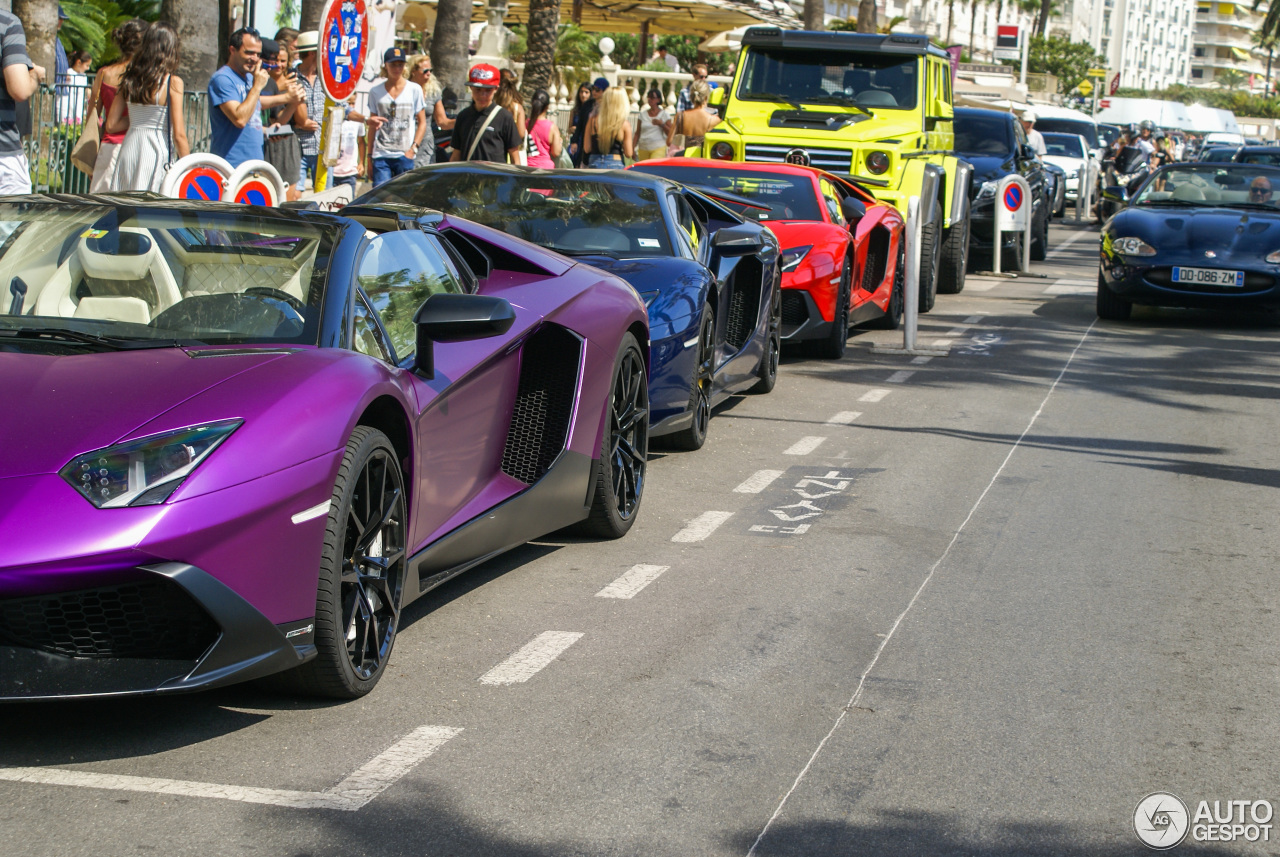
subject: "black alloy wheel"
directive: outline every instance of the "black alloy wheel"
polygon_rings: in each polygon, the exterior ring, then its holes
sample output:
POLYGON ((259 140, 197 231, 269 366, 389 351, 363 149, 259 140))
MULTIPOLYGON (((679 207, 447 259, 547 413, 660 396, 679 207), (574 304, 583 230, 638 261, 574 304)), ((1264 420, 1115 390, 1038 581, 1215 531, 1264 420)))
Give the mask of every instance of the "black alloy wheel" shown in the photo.
POLYGON ((1115 293, 1106 283, 1103 274, 1099 272, 1098 277, 1096 303, 1096 314, 1101 320, 1124 321, 1129 319, 1131 315, 1133 304, 1115 293))
POLYGON ((358 426, 349 439, 335 484, 324 542, 318 586, 315 630, 318 656, 295 671, 295 680, 311 693, 338 698, 357 698, 371 691, 385 670, 398 631, 406 568, 406 533, 407 511, 403 477, 394 448, 384 433, 367 426, 358 426))
POLYGON ((898 329, 904 314, 905 304, 904 290, 905 286, 905 245, 900 241, 897 264, 889 302, 884 315, 876 321, 876 325, 879 329, 890 330, 898 329))
POLYGON ((577 528, 585 534, 605 538, 617 538, 625 535, 634 522, 641 504, 647 471, 649 411, 648 378, 643 357, 635 337, 628 333, 623 338, 615 369, 608 408, 608 425, 602 442, 601 455, 588 518, 577 528))
POLYGON ((931 311, 936 302, 940 269, 942 262, 943 220, 941 208, 942 203, 938 202, 935 206, 934 219, 922 226, 919 280, 919 313, 923 314, 931 311))
POLYGON ((844 356, 847 345, 849 326, 849 306, 851 295, 852 272, 854 267, 852 256, 845 256, 835 302, 832 326, 826 338, 812 341, 810 345, 813 356, 823 359, 837 360, 844 356))
POLYGON ((692 382, 689 409, 691 421, 688 427, 668 436, 670 446, 676 450, 693 451, 701 448, 705 443, 711 417, 711 401, 714 376, 715 344, 715 321, 710 305, 704 305, 698 343, 698 349, 692 382))
POLYGON ((773 291, 773 298, 764 353, 757 371, 759 380, 747 391, 752 394, 769 394, 775 387, 777 382, 781 350, 781 275, 779 275, 773 291))

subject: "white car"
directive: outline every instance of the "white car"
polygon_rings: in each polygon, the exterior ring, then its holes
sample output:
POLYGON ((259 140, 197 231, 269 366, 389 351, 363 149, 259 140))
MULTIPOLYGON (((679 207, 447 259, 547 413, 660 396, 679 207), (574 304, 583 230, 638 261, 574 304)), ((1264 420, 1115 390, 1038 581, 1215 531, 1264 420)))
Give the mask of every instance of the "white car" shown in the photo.
POLYGON ((1091 158, 1091 152, 1084 138, 1077 134, 1046 132, 1042 134, 1046 149, 1044 160, 1061 168, 1066 173, 1066 198, 1073 201, 1078 196, 1080 177, 1087 177, 1091 158))

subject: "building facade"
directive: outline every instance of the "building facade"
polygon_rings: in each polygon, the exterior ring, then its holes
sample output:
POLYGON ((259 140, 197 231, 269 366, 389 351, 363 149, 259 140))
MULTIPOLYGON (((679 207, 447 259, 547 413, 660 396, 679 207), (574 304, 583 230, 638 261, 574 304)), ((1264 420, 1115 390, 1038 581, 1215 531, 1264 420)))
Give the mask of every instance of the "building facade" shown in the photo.
POLYGON ((1196 0, 1102 0, 1099 51, 1107 60, 1108 67, 1121 73, 1120 86, 1149 90, 1157 90, 1176 84, 1189 84, 1191 80, 1191 59, 1196 26, 1196 0))
POLYGON ((1259 30, 1266 13, 1265 3, 1255 12, 1250 3, 1197 2, 1195 19, 1196 25, 1191 62, 1190 83, 1195 86, 1234 88, 1262 93, 1267 89, 1267 52, 1253 43, 1254 36, 1259 30))

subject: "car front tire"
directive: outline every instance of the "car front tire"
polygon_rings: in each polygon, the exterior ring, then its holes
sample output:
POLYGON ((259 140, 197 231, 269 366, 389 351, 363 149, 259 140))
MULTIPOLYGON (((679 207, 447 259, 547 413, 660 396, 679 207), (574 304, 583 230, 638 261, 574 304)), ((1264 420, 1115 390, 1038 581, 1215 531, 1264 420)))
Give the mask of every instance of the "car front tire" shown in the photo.
POLYGON ((1130 318, 1133 304, 1117 294, 1107 285, 1103 276, 1100 271, 1098 278, 1096 304, 1096 314, 1100 319, 1115 321, 1125 321, 1130 318))
POLYGON ((838 360, 846 353, 849 328, 849 305, 851 297, 851 290, 853 259, 846 256, 836 297, 831 330, 826 338, 813 341, 811 345, 813 356, 823 359, 838 360))
POLYGON ((634 336, 629 333, 623 337, 615 364, 606 423, 589 515, 577 529, 584 534, 607 539, 619 538, 627 533, 637 517, 644 489, 647 469, 649 404, 647 374, 642 353, 634 336))
POLYGON ((931 311, 935 304, 942 257, 943 221, 940 201, 935 207, 934 219, 921 227, 921 242, 919 284, 919 312, 923 314, 931 311))

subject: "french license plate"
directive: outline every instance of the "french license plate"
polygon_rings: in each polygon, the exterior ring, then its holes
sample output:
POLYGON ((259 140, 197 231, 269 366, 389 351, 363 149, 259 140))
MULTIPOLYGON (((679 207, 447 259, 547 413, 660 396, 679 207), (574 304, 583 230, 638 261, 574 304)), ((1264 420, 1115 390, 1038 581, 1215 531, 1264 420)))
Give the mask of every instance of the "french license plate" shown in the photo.
POLYGON ((1172 267, 1173 281, 1177 283, 1205 285, 1223 287, 1244 287, 1244 271, 1180 267, 1172 267))

